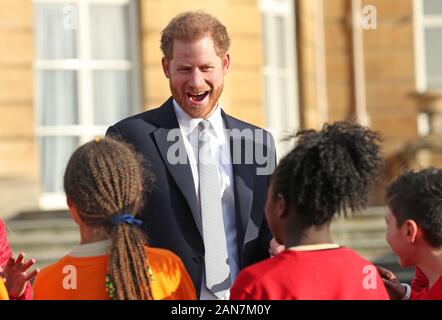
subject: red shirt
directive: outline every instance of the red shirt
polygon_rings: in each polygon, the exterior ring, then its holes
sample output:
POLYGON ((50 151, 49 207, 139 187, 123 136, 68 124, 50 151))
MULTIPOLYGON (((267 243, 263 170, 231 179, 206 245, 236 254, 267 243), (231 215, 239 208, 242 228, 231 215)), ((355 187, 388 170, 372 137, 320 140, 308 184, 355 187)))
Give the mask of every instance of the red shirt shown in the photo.
POLYGON ((428 279, 422 271, 418 268, 416 268, 416 272, 411 286, 412 290, 410 300, 442 300, 442 276, 436 281, 430 289, 429 287, 429 283, 428 279))
MULTIPOLYGON (((9 258, 12 254, 9 243, 7 239, 7 237, 4 223, 1 219, 0 222, 0 266, 3 267, 5 266, 9 258)), ((28 283, 25 290, 24 294, 20 297, 18 298, 10 297, 10 299, 23 300, 31 300, 32 298, 32 288, 30 283, 28 283)))
POLYGON ((230 292, 230 299, 235 300, 366 300, 388 300, 389 297, 375 266, 371 263, 346 247, 341 247, 336 249, 332 249, 309 251, 301 251, 287 250, 274 257, 253 265, 241 271, 230 292))

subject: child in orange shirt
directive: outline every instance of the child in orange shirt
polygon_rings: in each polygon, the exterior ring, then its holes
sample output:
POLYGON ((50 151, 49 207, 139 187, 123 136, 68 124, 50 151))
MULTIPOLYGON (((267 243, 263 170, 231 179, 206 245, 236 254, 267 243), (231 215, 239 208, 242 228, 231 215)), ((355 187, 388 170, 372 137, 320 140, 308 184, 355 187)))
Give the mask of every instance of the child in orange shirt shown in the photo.
POLYGON ((5 285, 4 282, 3 278, 0 277, 0 300, 9 300, 9 298, 7 290, 5 285))
POLYGON ((406 284, 401 285, 394 274, 387 269, 379 268, 392 298, 398 299, 427 300, 442 300, 442 169, 428 168, 417 172, 407 172, 395 180, 387 189, 387 199, 389 210, 386 216, 387 228, 386 238, 392 249, 398 255, 399 263, 402 267, 416 266, 416 272, 411 288, 406 284))
POLYGON ((366 128, 350 122, 340 122, 332 124, 325 124, 321 131, 305 130, 298 133, 295 147, 279 163, 272 177, 267 196, 265 211, 268 224, 276 240, 288 249, 272 257, 242 270, 236 280, 230 292, 230 298, 234 300, 323 300, 374 299, 385 300, 389 298, 383 283, 374 265, 353 251, 332 241, 330 227, 334 216, 341 213, 355 212, 365 207, 369 188, 377 174, 381 161, 380 149, 378 143, 378 135, 366 128))
POLYGON ((191 280, 180 259, 170 251, 148 247, 138 226, 142 222, 134 217, 142 201, 142 195, 151 187, 152 179, 144 170, 140 158, 126 144, 107 138, 97 139, 77 149, 70 158, 64 177, 64 186, 71 218, 80 226, 81 244, 70 251, 68 255, 42 270, 35 280, 34 289, 35 299, 113 299, 117 300, 136 299, 196 299, 195 290, 191 280))

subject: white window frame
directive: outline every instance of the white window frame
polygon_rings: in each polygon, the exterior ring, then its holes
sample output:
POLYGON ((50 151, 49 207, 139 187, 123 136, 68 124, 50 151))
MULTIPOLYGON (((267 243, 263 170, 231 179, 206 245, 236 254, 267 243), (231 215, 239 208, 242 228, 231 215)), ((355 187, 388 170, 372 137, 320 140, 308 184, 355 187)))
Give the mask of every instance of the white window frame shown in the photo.
MULTIPOLYGON (((442 27, 442 15, 424 15, 424 9, 423 0, 413 0, 413 16, 414 38, 415 68, 415 85, 417 93, 423 93, 428 92, 426 51, 425 44, 425 29, 442 27)), ((418 114, 417 124, 419 136, 424 136, 428 134, 430 129, 428 115, 424 113, 418 114)))
MULTIPOLYGON (((285 64, 285 68, 275 67, 271 65, 264 65, 262 69, 263 78, 277 79, 282 75, 286 80, 288 89, 286 98, 287 106, 280 105, 275 98, 278 91, 276 86, 278 85, 276 81, 271 81, 268 89, 264 81, 264 92, 270 99, 270 105, 264 105, 266 115, 271 112, 273 121, 270 121, 266 116, 266 127, 274 135, 278 158, 281 158, 289 149, 292 145, 280 141, 289 132, 299 129, 300 124, 299 108, 298 99, 297 68, 296 35, 295 12, 294 1, 290 0, 260 0, 259 6, 262 17, 266 16, 283 18, 285 30, 285 55, 286 59, 285 64)), ((276 51, 279 46, 276 43, 276 37, 269 37, 268 43, 263 43, 263 46, 269 46, 269 48, 275 48, 275 50, 264 50, 269 53, 268 61, 276 61, 276 51)), ((273 19, 269 19, 269 35, 275 34, 276 26, 273 19)))
MULTIPOLYGON (((69 70, 77 71, 78 125, 41 126, 36 118, 36 137, 65 136, 78 137, 80 146, 97 136, 104 136, 107 126, 93 125, 93 103, 94 99, 92 87, 93 81, 93 71, 99 70, 108 71, 131 71, 131 97, 134 110, 141 107, 141 85, 139 69, 135 64, 140 63, 139 52, 139 37, 137 13, 139 12, 139 0, 33 0, 33 5, 42 4, 57 4, 74 5, 77 9, 77 24, 76 41, 77 59, 40 59, 36 57, 33 62, 34 78, 34 83, 37 83, 38 71, 69 70), (129 5, 129 24, 130 36, 129 41, 131 56, 126 60, 106 60, 102 59, 96 60, 91 57, 89 16, 90 18, 90 8, 92 4, 107 5, 129 5)), ((63 192, 46 192, 42 191, 39 198, 39 204, 42 209, 59 209, 66 208, 66 199, 63 192)), ((34 98, 38 94, 37 90, 38 86, 34 86, 34 98)))
POLYGON ((424 15, 423 7, 423 0, 413 0, 414 22, 414 35, 415 43, 414 41, 415 60, 416 87, 417 91, 422 93, 428 91, 427 74, 426 66, 425 35, 425 30, 432 28, 442 28, 442 14, 434 15, 424 15))

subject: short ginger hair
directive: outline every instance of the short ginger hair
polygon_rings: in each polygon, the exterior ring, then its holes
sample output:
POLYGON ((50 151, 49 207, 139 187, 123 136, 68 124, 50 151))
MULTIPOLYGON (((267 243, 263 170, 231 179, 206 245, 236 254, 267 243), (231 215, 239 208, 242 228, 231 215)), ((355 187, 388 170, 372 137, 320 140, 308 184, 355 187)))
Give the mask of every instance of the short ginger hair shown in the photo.
POLYGON ((161 49, 165 57, 169 60, 171 60, 173 55, 173 41, 176 39, 190 41, 194 41, 209 36, 213 39, 216 53, 221 57, 229 50, 230 44, 230 38, 226 28, 216 17, 201 11, 188 11, 175 16, 161 32, 161 49))

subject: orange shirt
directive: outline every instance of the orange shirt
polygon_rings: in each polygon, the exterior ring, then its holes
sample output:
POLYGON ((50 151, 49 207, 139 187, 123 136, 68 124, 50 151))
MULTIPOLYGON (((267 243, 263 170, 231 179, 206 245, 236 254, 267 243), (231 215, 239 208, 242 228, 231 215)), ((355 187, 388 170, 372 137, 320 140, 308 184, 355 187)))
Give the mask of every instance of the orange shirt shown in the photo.
MULTIPOLYGON (((75 257, 67 255, 65 257, 43 269, 37 276, 34 283, 34 300, 108 300, 109 298, 105 288, 105 279, 108 268, 108 261, 109 255, 105 255, 85 257, 75 257)), ((196 293, 192 282, 181 260, 174 254, 167 250, 156 248, 151 248, 146 246, 146 254, 153 273, 153 280, 151 284, 152 293, 155 300, 185 300, 196 299, 196 293)))
POLYGON ((0 278, 0 300, 9 300, 9 298, 8 293, 3 280, 4 279, 0 278))

